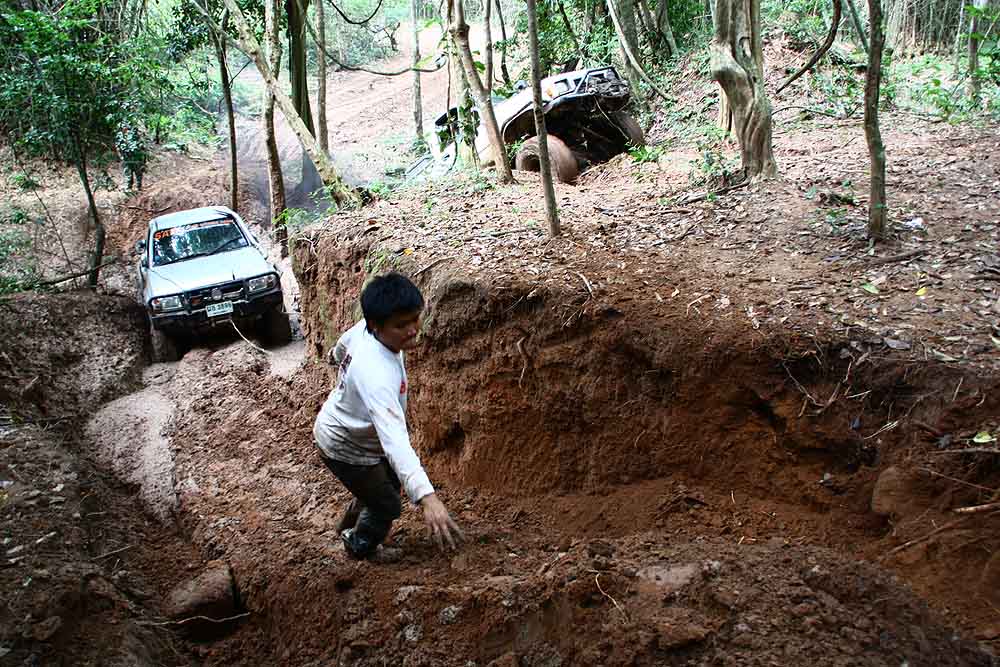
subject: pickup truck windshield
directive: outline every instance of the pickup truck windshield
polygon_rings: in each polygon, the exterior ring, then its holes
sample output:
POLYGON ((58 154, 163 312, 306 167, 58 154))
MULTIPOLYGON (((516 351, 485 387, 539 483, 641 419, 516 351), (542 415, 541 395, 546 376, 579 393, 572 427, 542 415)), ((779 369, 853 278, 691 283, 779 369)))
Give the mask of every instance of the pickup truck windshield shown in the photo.
POLYGON ((153 233, 153 265, 158 266, 245 247, 249 244, 247 239, 233 220, 226 218, 216 220, 194 223, 157 231, 153 233))

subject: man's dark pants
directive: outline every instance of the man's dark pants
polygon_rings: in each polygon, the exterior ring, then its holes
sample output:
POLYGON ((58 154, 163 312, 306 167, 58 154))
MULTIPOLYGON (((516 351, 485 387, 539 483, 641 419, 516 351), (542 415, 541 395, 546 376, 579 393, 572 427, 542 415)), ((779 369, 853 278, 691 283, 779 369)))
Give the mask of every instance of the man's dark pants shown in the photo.
POLYGON ((375 465, 354 465, 320 456, 325 464, 353 495, 361 507, 354 530, 345 538, 345 543, 351 555, 357 558, 366 558, 374 554, 377 548, 388 535, 393 521, 401 516, 400 482, 385 458, 375 465))

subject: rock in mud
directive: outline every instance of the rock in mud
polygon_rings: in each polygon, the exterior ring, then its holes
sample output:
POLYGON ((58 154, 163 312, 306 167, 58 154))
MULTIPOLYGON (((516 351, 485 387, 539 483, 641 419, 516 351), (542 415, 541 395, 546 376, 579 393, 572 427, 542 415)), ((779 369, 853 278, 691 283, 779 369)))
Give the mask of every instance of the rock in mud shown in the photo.
POLYGON ((403 635, 406 641, 412 643, 418 643, 422 636, 422 627, 418 624, 412 624, 403 629, 403 635))
POLYGON ((489 663, 486 667, 520 667, 520 663, 517 656, 512 651, 497 658, 489 663))
POLYGON ((213 619, 223 619, 237 614, 237 604, 233 577, 229 564, 222 561, 210 561, 203 572, 192 580, 180 584, 171 591, 165 604, 164 613, 170 618, 176 620, 198 616, 203 616, 213 619))
POLYGON ((914 506, 915 487, 917 480, 914 474, 897 466, 890 466, 880 474, 874 488, 871 503, 871 509, 875 514, 885 517, 899 517, 908 514, 914 506))
POLYGON ((692 563, 676 565, 655 565, 642 568, 637 573, 640 588, 666 597, 679 591, 691 583, 701 572, 699 565, 692 563))
POLYGON ((449 625, 455 622, 458 618, 462 611, 462 606, 451 605, 442 609, 439 615, 439 622, 444 625, 449 625))

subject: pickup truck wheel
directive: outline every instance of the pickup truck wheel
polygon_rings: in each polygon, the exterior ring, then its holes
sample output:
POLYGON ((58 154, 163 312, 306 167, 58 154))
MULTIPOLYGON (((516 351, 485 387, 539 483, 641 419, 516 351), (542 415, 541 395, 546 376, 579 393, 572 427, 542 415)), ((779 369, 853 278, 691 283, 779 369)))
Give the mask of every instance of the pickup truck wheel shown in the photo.
POLYGON ((626 143, 625 150, 629 149, 629 145, 636 146, 645 146, 646 144, 643 131, 637 120, 631 114, 621 111, 610 113, 610 118, 618 129, 625 135, 626 143))
POLYGON ((157 363, 162 362, 171 362, 180 360, 180 355, 177 343, 170 335, 165 332, 150 325, 150 335, 152 350, 152 360, 157 363))
POLYGON ((261 321, 260 332, 266 343, 273 345, 282 345, 290 342, 292 334, 288 316, 279 306, 263 314, 261 321))
MULTIPOLYGON (((579 175, 579 166, 576 158, 570 148, 559 138, 550 134, 547 138, 547 145, 551 166, 557 180, 563 183, 574 183, 579 175)), ((539 151, 539 141, 537 136, 526 140, 516 155, 515 164, 517 170, 540 172, 539 151)))

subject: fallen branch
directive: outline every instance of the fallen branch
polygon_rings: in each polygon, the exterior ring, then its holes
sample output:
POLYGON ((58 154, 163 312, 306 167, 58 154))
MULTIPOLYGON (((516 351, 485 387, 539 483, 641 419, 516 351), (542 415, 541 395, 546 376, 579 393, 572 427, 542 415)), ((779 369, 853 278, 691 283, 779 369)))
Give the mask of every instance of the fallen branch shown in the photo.
POLYGON ((927 251, 923 249, 919 249, 896 255, 875 259, 865 262, 865 267, 872 267, 916 258, 926 254, 927 251))
POLYGON ((1000 502, 994 502, 981 505, 958 508, 953 510, 955 513, 968 514, 987 512, 995 510, 1000 510, 1000 502))
POLYGON ((879 558, 880 561, 900 552, 929 540, 936 535, 951 529, 966 521, 970 517, 965 516, 937 528, 920 537, 907 542, 894 548, 879 558))
POLYGON ((844 120, 844 118, 839 114, 809 107, 797 105, 788 106, 782 107, 772 112, 772 117, 778 114, 779 112, 792 109, 799 109, 810 113, 834 118, 840 120, 844 120))
POLYGON ((215 623, 224 623, 249 616, 251 612, 246 612, 239 614, 219 619, 215 619, 208 617, 199 615, 186 618, 175 621, 155 622, 140 622, 141 625, 152 626, 182 625, 189 622, 200 620, 215 623))
POLYGON ((417 271, 414 275, 414 277, 419 276, 425 272, 438 265, 445 262, 457 258, 454 256, 448 256, 435 260, 423 268, 417 271))
POLYGON ((964 485, 984 491, 996 494, 997 490, 946 475, 924 467, 918 467, 917 470, 938 477, 960 484, 964 485))
POLYGON ((499 237, 526 231, 539 231, 539 227, 536 225, 519 228, 482 233, 462 238, 459 240, 466 241, 475 240, 480 238, 499 237))
POLYGON ((158 209, 149 209, 144 207, 131 205, 127 204, 118 204, 119 207, 142 211, 147 212, 153 214, 160 213, 169 209, 171 205, 164 206, 158 209))
POLYGON ((103 559, 103 558, 120 553, 132 548, 133 545, 127 545, 127 546, 117 549, 95 557, 95 560, 103 559))
POLYGON ((99 270, 110 265, 118 262, 117 257, 101 264, 96 267, 84 269, 84 270, 65 276, 59 278, 36 283, 36 286, 49 286, 54 285, 87 275, 88 274, 95 270, 99 270))
POLYGON ((779 86, 775 92, 776 95, 780 94, 785 88, 794 82, 812 68, 826 53, 834 43, 840 23, 842 11, 842 0, 833 0, 833 15, 831 21, 831 25, 825 40, 806 64, 779 86))
POLYGON ((664 239, 660 239, 652 245, 661 245, 674 242, 679 241, 687 237, 695 228, 701 224, 701 221, 697 221, 690 224, 680 233, 672 237, 664 239))
POLYGON ((980 453, 988 453, 1000 455, 1000 449, 995 448, 977 447, 969 448, 931 452, 927 452, 930 454, 940 455, 947 454, 980 453))
POLYGON ((594 298, 594 290, 591 284, 587 278, 581 273, 577 272, 572 272, 576 275, 582 280, 589 294, 590 298, 594 298))

